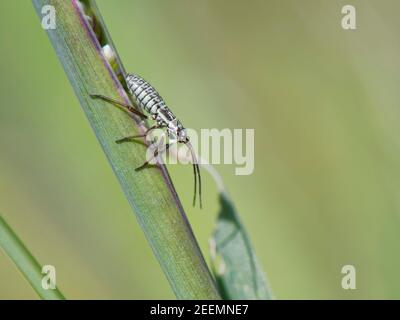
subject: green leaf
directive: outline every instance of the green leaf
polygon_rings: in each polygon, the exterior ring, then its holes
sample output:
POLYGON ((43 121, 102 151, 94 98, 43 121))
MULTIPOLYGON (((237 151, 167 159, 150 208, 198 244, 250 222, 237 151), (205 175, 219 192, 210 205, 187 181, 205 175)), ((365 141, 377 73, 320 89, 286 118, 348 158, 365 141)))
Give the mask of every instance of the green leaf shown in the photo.
POLYGON ((214 272, 221 296, 225 299, 233 300, 244 299, 272 299, 272 294, 269 288, 264 274, 256 258, 255 253, 245 229, 231 200, 224 190, 220 190, 219 198, 221 207, 217 220, 216 227, 211 240, 211 254, 214 272))
POLYGON ((176 296, 181 299, 219 299, 219 295, 214 281, 201 253, 169 175, 164 165, 156 165, 136 172, 134 168, 139 166, 146 160, 146 147, 139 143, 116 144, 115 140, 125 136, 141 134, 147 129, 136 117, 131 117, 121 110, 110 104, 98 99, 91 99, 90 94, 101 94, 126 103, 131 103, 120 81, 124 69, 102 19, 93 1, 81 1, 32 0, 40 19, 44 18, 42 12, 43 5, 53 5, 56 11, 56 28, 47 30, 50 39, 63 66, 78 99, 99 141, 146 236, 176 296), (114 57, 108 60, 103 52, 107 45, 114 57))
POLYGON ((33 288, 42 299, 51 300, 60 300, 65 299, 64 297, 58 288, 54 289, 44 289, 42 286, 42 280, 44 276, 41 272, 43 268, 25 246, 0 214, 0 246, 16 265, 19 270, 31 285, 33 288))

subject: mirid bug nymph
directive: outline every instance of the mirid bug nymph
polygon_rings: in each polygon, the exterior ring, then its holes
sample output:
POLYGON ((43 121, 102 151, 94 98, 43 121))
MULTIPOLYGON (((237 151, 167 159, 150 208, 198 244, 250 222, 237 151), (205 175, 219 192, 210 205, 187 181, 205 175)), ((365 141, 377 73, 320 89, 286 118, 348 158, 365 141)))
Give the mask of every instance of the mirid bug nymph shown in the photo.
MULTIPOLYGON (((191 144, 186 130, 181 123, 168 107, 162 98, 152 85, 139 76, 132 74, 127 74, 125 79, 129 92, 134 99, 138 107, 142 109, 152 117, 157 123, 151 127, 142 135, 130 136, 115 141, 119 143, 125 142, 135 138, 145 137, 152 130, 159 128, 165 128, 169 139, 161 151, 158 148, 154 153, 153 158, 158 156, 161 152, 166 152, 173 143, 182 143, 186 145, 190 151, 192 159, 194 176, 194 193, 193 204, 195 206, 197 190, 197 180, 198 178, 199 190, 198 188, 199 196, 200 208, 202 207, 201 188, 201 178, 199 166, 193 148, 191 144)), ((90 94, 94 98, 99 98, 119 106, 130 113, 135 114, 145 119, 148 118, 147 115, 128 105, 105 96, 96 94, 90 94)), ((140 170, 148 164, 150 159, 134 170, 140 170)))

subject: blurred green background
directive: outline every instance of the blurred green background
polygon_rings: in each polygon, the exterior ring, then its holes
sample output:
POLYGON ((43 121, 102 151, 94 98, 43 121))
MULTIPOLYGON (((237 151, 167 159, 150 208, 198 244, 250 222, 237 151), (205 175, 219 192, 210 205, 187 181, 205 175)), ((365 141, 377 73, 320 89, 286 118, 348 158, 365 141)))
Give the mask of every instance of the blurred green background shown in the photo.
MULTIPOLYGON (((176 0, 117 1, 97 0, 98 5, 127 70, 140 74, 151 81, 186 125, 195 128, 255 128, 255 173, 249 176, 234 176, 234 166, 222 164, 218 167, 246 226, 277 299, 311 299, 400 298, 400 111, 399 107, 400 55, 398 1, 258 0, 247 1, 209 0, 194 1, 176 0), (346 31, 341 28, 341 7, 346 4, 355 5, 357 12, 357 30, 346 31), (355 265, 357 272, 357 290, 341 289, 341 267, 347 264, 355 265)), ((156 299, 175 298, 137 223, 116 179, 81 109, 64 72, 30 1, 0 1, 0 11, 4 13, 0 23, 1 58, 0 63, 0 211, 42 264, 53 264, 57 270, 57 284, 67 298, 156 299)), ((204 175, 205 210, 191 208, 192 172, 188 166, 170 166, 170 172, 204 254, 208 257, 208 241, 218 210, 216 189, 211 177, 204 175)), ((38 298, 4 253, 0 252, 0 298, 38 298)))

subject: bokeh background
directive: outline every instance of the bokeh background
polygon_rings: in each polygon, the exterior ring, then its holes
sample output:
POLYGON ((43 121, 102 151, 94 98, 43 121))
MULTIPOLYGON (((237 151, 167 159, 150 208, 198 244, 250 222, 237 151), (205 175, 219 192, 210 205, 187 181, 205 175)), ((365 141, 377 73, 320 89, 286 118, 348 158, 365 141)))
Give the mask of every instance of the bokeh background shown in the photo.
MULTIPOLYGON (((311 299, 400 298, 400 89, 399 1, 258 0, 244 1, 212 0, 191 1, 181 0, 98 0, 98 5, 127 70, 141 74, 155 85, 181 120, 192 128, 255 128, 255 173, 249 176, 235 176, 233 165, 222 165, 218 167, 246 226, 277 299, 311 299), (346 31, 341 28, 341 7, 346 4, 355 5, 357 12, 357 30, 346 31), (357 272, 357 290, 341 289, 341 267, 347 264, 355 265, 357 272)), ((42 264, 53 264, 57 270, 57 284, 67 298, 155 299, 175 298, 137 223, 116 179, 86 119, 30 1, 0 1, 0 12, 4 13, 0 21, 0 211, 42 264)), ((188 166, 170 166, 170 172, 204 254, 208 257, 208 241, 218 210, 216 189, 211 178, 204 175, 205 210, 191 208, 192 174, 188 166)), ((36 295, 5 254, 0 251, 0 299, 37 299, 36 295)))

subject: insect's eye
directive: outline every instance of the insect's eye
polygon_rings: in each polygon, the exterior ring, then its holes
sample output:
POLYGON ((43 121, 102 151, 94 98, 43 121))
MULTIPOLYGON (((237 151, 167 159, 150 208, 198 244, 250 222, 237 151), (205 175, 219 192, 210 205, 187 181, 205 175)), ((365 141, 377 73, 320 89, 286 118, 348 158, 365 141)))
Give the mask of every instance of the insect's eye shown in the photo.
POLYGON ((185 130, 184 129, 179 131, 179 136, 180 140, 184 141, 187 140, 187 134, 185 130))

